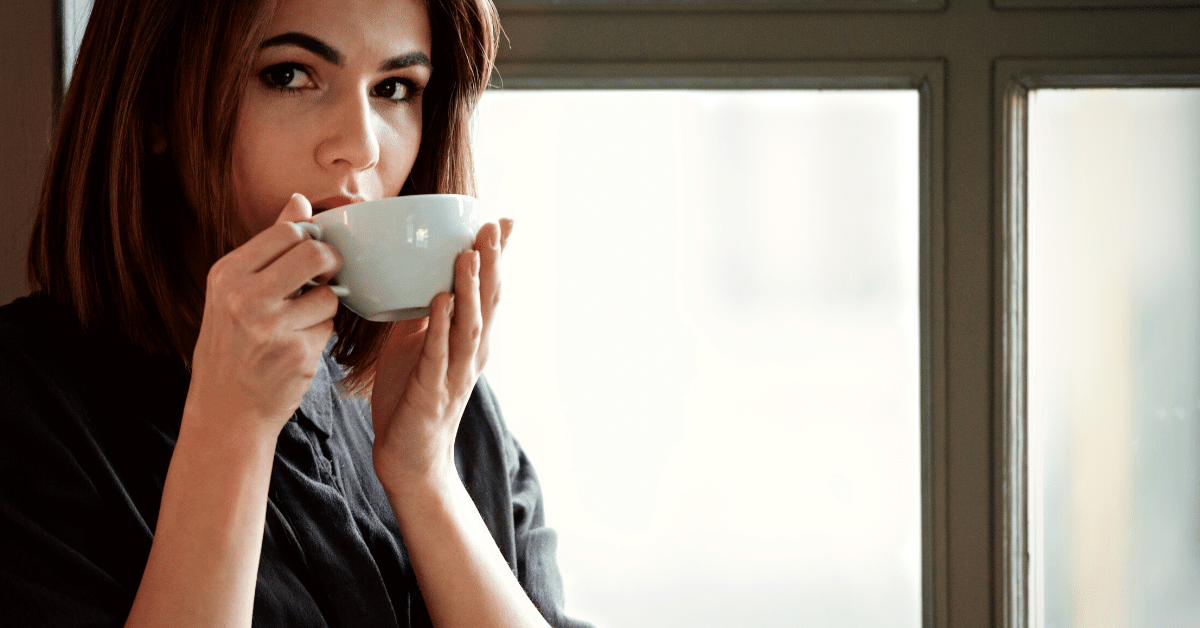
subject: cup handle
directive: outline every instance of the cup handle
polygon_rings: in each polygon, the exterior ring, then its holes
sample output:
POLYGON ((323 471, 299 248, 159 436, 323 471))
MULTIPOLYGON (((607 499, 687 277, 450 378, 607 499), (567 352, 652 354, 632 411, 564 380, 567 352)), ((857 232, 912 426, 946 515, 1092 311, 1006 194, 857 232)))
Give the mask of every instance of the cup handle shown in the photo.
POLYGON ((291 223, 294 225, 303 233, 307 233, 312 239, 320 241, 322 237, 322 229, 318 224, 311 222, 302 221, 291 223))
MULTIPOLYGON (((311 222, 294 222, 293 224, 300 230, 316 240, 320 241, 322 237, 322 231, 319 225, 311 222)), ((349 296, 350 292, 349 287, 330 284, 325 284, 332 290, 334 294, 340 298, 349 296)), ((305 288, 313 288, 322 285, 310 280, 305 283, 305 288)))
POLYGON ((340 298, 349 296, 350 292, 349 287, 332 284, 319 284, 311 280, 307 280, 304 285, 305 288, 313 288, 324 285, 330 288, 336 296, 340 298))

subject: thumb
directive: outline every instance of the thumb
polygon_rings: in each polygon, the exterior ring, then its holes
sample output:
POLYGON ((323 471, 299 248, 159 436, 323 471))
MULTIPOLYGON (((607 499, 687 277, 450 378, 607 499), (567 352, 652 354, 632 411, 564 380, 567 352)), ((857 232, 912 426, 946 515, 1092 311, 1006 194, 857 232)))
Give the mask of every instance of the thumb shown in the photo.
POLYGON ((275 224, 282 222, 308 222, 312 217, 312 209, 310 201, 303 195, 295 192, 285 205, 277 218, 275 224))

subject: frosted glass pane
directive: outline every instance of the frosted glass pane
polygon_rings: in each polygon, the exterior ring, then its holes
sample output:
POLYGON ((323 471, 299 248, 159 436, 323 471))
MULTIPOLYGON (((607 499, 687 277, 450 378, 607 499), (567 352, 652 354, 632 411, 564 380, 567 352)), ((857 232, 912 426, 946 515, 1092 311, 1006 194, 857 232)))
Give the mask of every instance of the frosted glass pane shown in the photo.
POLYGON ((493 215, 514 216, 517 228, 505 256, 503 305, 488 372, 512 429, 539 469, 546 492, 548 523, 557 530, 569 612, 604 626, 634 628, 755 626, 917 627, 921 620, 918 286, 918 94, 914 91, 837 92, 797 91, 499 91, 486 94, 476 119, 479 195, 493 215))
POLYGON ((1050 628, 1196 627, 1200 616, 1200 89, 1144 89, 1140 90, 1037 90, 1031 99, 1029 194, 1029 406, 1035 626, 1050 628))

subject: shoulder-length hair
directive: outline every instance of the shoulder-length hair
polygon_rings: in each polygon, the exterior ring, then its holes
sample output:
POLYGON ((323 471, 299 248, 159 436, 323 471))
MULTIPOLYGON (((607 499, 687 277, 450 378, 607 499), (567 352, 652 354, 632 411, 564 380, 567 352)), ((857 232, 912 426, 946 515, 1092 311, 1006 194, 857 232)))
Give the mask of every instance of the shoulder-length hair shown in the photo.
MULTIPOLYGON (((36 216, 27 263, 29 285, 73 310, 84 328, 113 327, 150 354, 173 354, 189 365, 203 313, 205 275, 214 262, 250 237, 237 211, 232 180, 232 146, 241 91, 253 74, 252 64, 275 6, 274 0, 96 0, 63 104, 36 216), (152 150, 155 136, 165 136, 169 149, 165 155, 152 150)), ((497 51, 499 20, 491 0, 426 0, 431 28, 434 71, 424 93, 422 138, 414 166, 400 193, 475 193, 469 135, 469 117, 487 82, 497 51)), ((339 306, 335 358, 349 369, 346 388, 362 392, 372 380, 376 360, 392 324, 367 322, 339 306)))

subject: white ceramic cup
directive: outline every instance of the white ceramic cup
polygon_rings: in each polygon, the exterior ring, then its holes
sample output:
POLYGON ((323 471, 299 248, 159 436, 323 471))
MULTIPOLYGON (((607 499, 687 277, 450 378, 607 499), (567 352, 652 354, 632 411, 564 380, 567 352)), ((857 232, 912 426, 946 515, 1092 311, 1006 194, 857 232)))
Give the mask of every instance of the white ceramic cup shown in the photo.
POLYGON ((476 235, 483 222, 477 200, 469 196, 450 194, 428 194, 393 197, 343 206, 316 214, 311 222, 294 223, 314 237, 337 248, 343 259, 343 268, 329 283, 343 304, 361 317, 374 321, 397 321, 429 316, 431 300, 438 292, 452 292, 455 261, 459 254, 472 248, 476 235))

